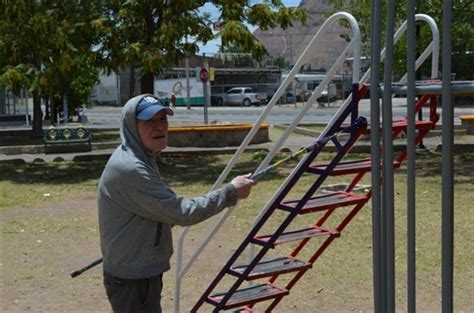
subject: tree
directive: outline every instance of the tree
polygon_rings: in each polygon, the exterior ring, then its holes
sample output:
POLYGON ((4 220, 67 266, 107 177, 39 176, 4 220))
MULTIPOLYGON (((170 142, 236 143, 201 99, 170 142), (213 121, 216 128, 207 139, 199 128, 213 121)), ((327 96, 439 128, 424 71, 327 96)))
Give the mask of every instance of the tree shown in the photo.
POLYGON ((164 69, 173 65, 186 55, 195 54, 198 50, 198 42, 207 42, 217 36, 221 39, 223 48, 233 46, 251 53, 254 58, 261 60, 266 53, 265 47, 255 38, 246 25, 251 24, 265 30, 278 26, 285 28, 291 26, 293 21, 306 22, 307 15, 304 10, 296 8, 286 8, 280 0, 265 1, 261 3, 253 4, 251 0, 236 1, 232 0, 219 0, 207 1, 197 0, 175 1, 126 1, 110 0, 105 2, 103 16, 95 21, 100 27, 102 33, 98 51, 103 59, 103 65, 110 70, 117 70, 124 66, 134 64, 141 74, 141 93, 153 93, 154 76, 164 69), (215 5, 219 14, 216 21, 212 20, 210 14, 202 14, 200 8, 206 3, 211 3, 215 5), (214 35, 212 27, 217 23, 223 27, 214 35))
POLYGON ((240 47, 231 45, 233 46, 226 47, 222 48, 223 52, 218 53, 214 57, 222 59, 224 61, 228 61, 233 62, 234 65, 238 67, 255 67, 255 61, 251 53, 247 51, 240 47))
MULTIPOLYGON (((452 25, 452 68, 458 77, 465 79, 473 79, 474 75, 474 32, 473 22, 474 18, 474 2, 465 0, 453 0, 453 12, 455 16, 452 25)), ((370 9, 371 1, 367 0, 355 1, 351 1, 329 0, 334 6, 334 11, 345 10, 353 15, 357 20, 361 29, 363 46, 366 55, 370 55, 370 20, 370 9)), ((435 21, 440 29, 442 28, 443 5, 441 0, 435 0, 427 1, 417 0, 417 12, 426 14, 432 17, 435 21)), ((405 73, 406 69, 406 37, 403 37, 399 43, 395 46, 394 57, 394 73, 399 76, 405 73)), ((417 51, 421 52, 431 40, 431 36, 428 26, 422 26, 417 36, 417 51)), ((406 20, 406 1, 396 1, 395 19, 398 23, 396 27, 400 26, 402 22, 406 20)), ((427 64, 420 70, 426 76, 430 77, 430 68, 427 64)), ((383 5, 382 19, 386 20, 386 5, 383 5)), ((382 26, 382 35, 386 29, 382 26)), ((384 34, 381 39, 384 40, 384 34)))
POLYGON ((290 66, 288 62, 282 57, 280 56, 273 59, 273 65, 278 67, 280 69, 284 69, 289 67, 290 66))
POLYGON ((33 95, 34 109, 33 136, 41 136, 42 120, 40 97, 49 95, 56 103, 66 96, 71 104, 85 95, 95 79, 98 67, 116 71, 125 66, 136 66, 141 75, 142 92, 153 93, 154 75, 175 64, 185 55, 197 53, 199 42, 206 42, 217 36, 221 38, 222 47, 233 46, 249 52, 259 61, 266 54, 266 50, 251 33, 246 25, 252 24, 264 30, 278 26, 286 29, 296 20, 305 23, 307 15, 303 9, 286 8, 280 0, 265 1, 254 5, 251 0, 240 1, 222 0, 207 1, 197 0, 176 1, 162 0, 142 0, 130 1, 118 0, 84 1, 65 0, 60 2, 48 0, 30 1, 4 1, 0 16, 0 84, 16 92, 20 88, 27 88, 33 95), (216 22, 224 26, 215 35, 212 30, 213 20, 209 14, 202 14, 200 8, 209 1, 215 5, 219 14, 216 22))
POLYGON ((34 106, 32 136, 42 136, 42 113, 40 103, 40 97, 45 96, 60 98, 71 93, 76 100, 78 94, 83 87, 78 81, 87 81, 92 84, 96 81, 90 78, 91 74, 98 75, 95 69, 96 55, 92 50, 93 45, 97 42, 97 31, 89 19, 95 20, 100 14, 99 5, 94 1, 79 2, 71 0, 59 2, 52 1, 5 1, 0 14, 0 83, 14 92, 18 92, 19 88, 26 88, 32 93, 34 106), (85 73, 79 69, 89 68, 93 64, 94 71, 85 73))

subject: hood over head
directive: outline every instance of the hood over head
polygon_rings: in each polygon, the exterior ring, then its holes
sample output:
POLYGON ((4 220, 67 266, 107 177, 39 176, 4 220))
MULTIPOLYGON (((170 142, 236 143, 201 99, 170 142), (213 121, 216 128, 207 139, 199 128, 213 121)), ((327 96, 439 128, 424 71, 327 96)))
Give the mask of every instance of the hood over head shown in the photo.
POLYGON ((120 134, 122 149, 127 150, 131 150, 136 156, 138 158, 145 162, 150 159, 150 158, 146 152, 140 138, 137 127, 137 116, 136 118, 137 107, 139 103, 143 98, 153 96, 149 94, 143 94, 129 99, 122 109, 121 116, 121 123, 120 134))

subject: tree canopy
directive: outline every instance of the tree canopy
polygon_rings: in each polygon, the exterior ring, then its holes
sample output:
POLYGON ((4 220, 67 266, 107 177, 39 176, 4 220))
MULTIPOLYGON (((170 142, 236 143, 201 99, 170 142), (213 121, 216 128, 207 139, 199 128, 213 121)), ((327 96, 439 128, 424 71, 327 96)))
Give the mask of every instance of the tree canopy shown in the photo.
POLYGON ((256 59, 262 59, 266 54, 266 49, 252 34, 247 25, 252 25, 264 30, 279 26, 283 28, 290 27, 294 21, 307 22, 307 12, 302 9, 285 7, 281 0, 264 0, 258 3, 250 0, 215 0, 211 1, 195 0, 115 0, 83 1, 65 0, 61 1, 40 0, 36 1, 4 1, 0 13, 0 85, 17 93, 21 87, 33 93, 35 105, 33 129, 38 135, 41 128, 41 111, 39 96, 68 97, 69 102, 84 102, 98 76, 98 70, 117 71, 126 66, 136 68, 142 76, 141 86, 142 92, 153 93, 153 77, 161 71, 176 64, 183 56, 198 53, 198 43, 205 43, 214 38, 221 38, 222 48, 231 46, 247 51, 256 59), (207 3, 211 3, 216 7, 217 16, 202 12, 201 8, 207 3), (220 25, 220 30, 214 31, 214 25, 220 25))
POLYGON ((91 49, 96 39, 96 35, 88 19, 98 15, 98 6, 92 1, 80 3, 76 1, 69 0, 60 2, 42 1, 11 1, 6 3, 0 13, 0 84, 17 93, 20 88, 25 88, 33 94, 34 107, 33 130, 34 135, 40 136, 42 127, 41 118, 42 114, 39 100, 41 96, 60 97, 67 97, 70 103, 82 104, 88 99, 92 85, 96 82, 98 73, 95 69, 95 55, 91 49))
POLYGON ((297 20, 305 23, 308 15, 303 9, 285 7, 280 0, 266 0, 259 4, 249 0, 221 0, 207 1, 197 0, 175 1, 118 1, 110 0, 104 2, 104 14, 93 22, 102 32, 98 51, 103 58, 103 66, 114 71, 122 66, 131 64, 137 67, 142 76, 142 92, 153 92, 153 76, 166 68, 175 64, 186 55, 196 54, 198 50, 198 43, 205 43, 215 38, 220 38, 223 50, 227 47, 235 47, 248 52, 256 59, 262 59, 266 54, 266 49, 253 35, 247 25, 253 25, 265 30, 278 26, 285 28, 291 26, 293 21, 297 20), (212 16, 208 13, 203 13, 201 9, 205 3, 213 3, 218 16, 212 16), (219 25, 219 30, 213 31, 215 25, 219 25))
MULTIPOLYGON (((466 0, 453 0, 453 12, 455 17, 452 24, 452 68, 458 78, 465 79, 473 79, 474 75, 473 69, 474 65, 474 2, 466 0)), ((363 45, 366 55, 370 55, 370 44, 371 24, 370 20, 371 6, 371 0, 351 1, 328 0, 334 5, 334 11, 344 10, 352 14, 357 20, 361 29, 363 45)), ((441 34, 443 11, 443 0, 436 0, 426 1, 418 0, 416 12, 426 14, 432 17, 437 24, 441 34)), ((399 76, 404 74, 406 70, 406 36, 395 46, 394 69, 394 73, 399 76)), ((416 23, 420 25, 417 37, 417 48, 418 52, 425 48, 432 39, 431 33, 428 26, 421 23, 416 23)), ((407 10, 405 1, 396 1, 395 20, 397 21, 396 28, 398 28, 406 19, 407 10)), ((382 11, 382 35, 386 30, 385 26, 386 14, 386 3, 383 2, 382 11)), ((430 67, 425 65, 420 72, 428 77, 430 76, 430 67)), ((384 34, 381 39, 384 41, 384 34)))

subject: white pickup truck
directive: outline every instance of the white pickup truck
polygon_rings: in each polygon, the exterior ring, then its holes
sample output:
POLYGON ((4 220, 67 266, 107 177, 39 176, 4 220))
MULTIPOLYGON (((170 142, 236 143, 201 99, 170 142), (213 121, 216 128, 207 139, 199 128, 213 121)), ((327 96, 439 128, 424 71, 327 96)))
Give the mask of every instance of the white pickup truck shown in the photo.
POLYGON ((259 106, 262 102, 266 101, 266 94, 262 94, 254 92, 253 88, 247 87, 236 87, 229 89, 226 93, 222 94, 216 94, 212 95, 213 103, 218 106, 227 105, 239 105, 248 106, 253 105, 259 106))

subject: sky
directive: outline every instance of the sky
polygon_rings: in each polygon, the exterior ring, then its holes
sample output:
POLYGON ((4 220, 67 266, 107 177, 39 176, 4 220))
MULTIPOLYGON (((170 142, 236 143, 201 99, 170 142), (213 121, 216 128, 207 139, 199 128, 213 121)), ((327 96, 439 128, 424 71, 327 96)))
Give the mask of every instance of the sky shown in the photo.
MULTIPOLYGON (((207 56, 211 56, 218 52, 220 44, 220 40, 216 39, 209 42, 205 45, 198 45, 200 50, 198 53, 202 55, 204 52, 207 56)), ((211 16, 211 20, 217 20, 219 15, 219 11, 216 7, 209 3, 206 3, 201 10, 202 13, 209 13, 211 16)), ((294 7, 299 6, 301 0, 282 0, 283 4, 288 7, 294 7)), ((264 1, 259 0, 255 0, 250 2, 253 4, 258 3, 264 1)), ((249 26, 249 30, 253 31, 257 28, 249 26)))

